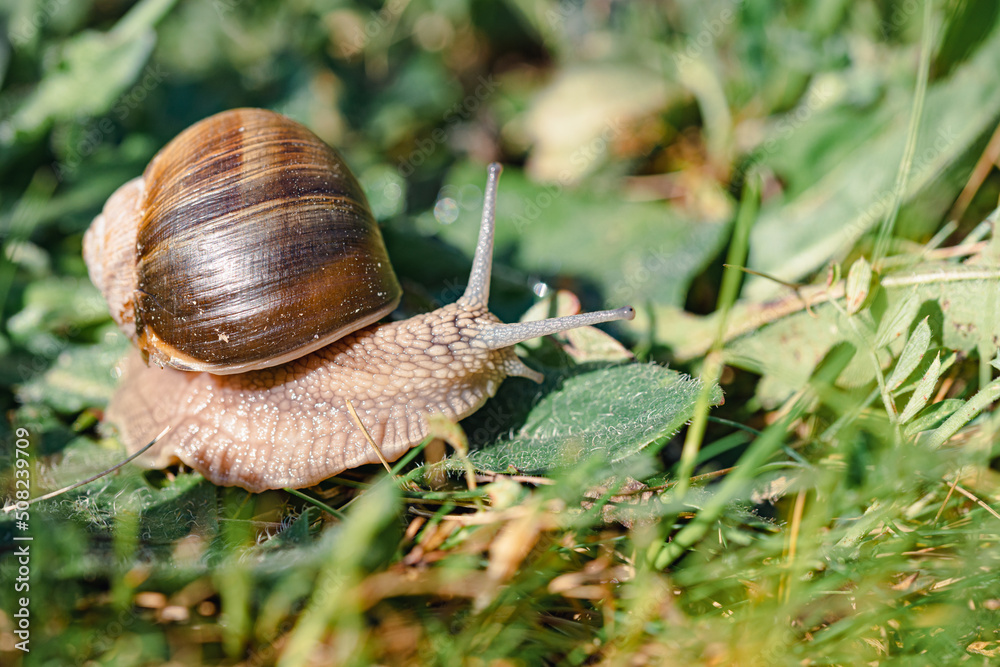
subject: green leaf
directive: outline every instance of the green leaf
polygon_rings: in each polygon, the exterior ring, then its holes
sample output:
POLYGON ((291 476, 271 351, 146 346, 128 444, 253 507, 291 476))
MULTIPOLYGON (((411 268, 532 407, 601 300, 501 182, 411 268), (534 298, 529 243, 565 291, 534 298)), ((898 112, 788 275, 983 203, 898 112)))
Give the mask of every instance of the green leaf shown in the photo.
POLYGON ((75 413, 87 407, 105 404, 114 392, 117 382, 114 366, 128 348, 129 342, 123 335, 116 335, 113 344, 74 346, 61 351, 53 365, 42 374, 30 380, 19 388, 18 397, 23 403, 44 403, 63 413, 75 413))
MULTIPOLYGON (((843 313, 826 304, 814 308, 814 316, 801 312, 764 327, 758 331, 730 342, 722 351, 725 363, 763 375, 755 393, 767 408, 774 407, 804 386, 818 363, 835 345, 847 341, 854 345, 849 324, 843 313)), ((863 385, 874 378, 870 360, 864 355, 855 355, 843 373, 839 382, 853 386, 863 385)))
POLYGON ((931 397, 932 392, 938 381, 941 371, 940 354, 938 354, 933 362, 916 387, 907 405, 899 419, 900 423, 904 424, 914 417, 917 413, 921 411, 931 397))
POLYGON ((927 351, 930 341, 930 329, 927 316, 916 327, 907 342, 892 373, 886 382, 887 389, 892 391, 898 388, 909 376, 917 366, 927 351))
MULTIPOLYGON (((799 178, 805 187, 790 200, 773 199, 752 229, 750 267, 786 281, 797 281, 834 257, 845 253, 889 212, 894 194, 894 185, 907 134, 907 123, 897 120, 907 115, 913 96, 888 97, 879 109, 849 118, 857 112, 847 104, 816 105, 801 123, 791 125, 767 157, 768 164, 779 161, 786 150, 804 157, 814 151, 828 156, 826 126, 842 118, 836 133, 837 143, 851 148, 825 164, 824 172, 802 176, 796 173, 811 160, 791 160, 777 173, 799 178)), ((1000 53, 1000 32, 994 24, 992 33, 971 59, 959 65, 951 75, 929 86, 911 174, 903 198, 904 204, 926 191, 949 169, 976 150, 975 143, 994 130, 1000 106, 1000 86, 983 86, 981 82, 993 76, 1000 53)), ((771 281, 751 277, 744 294, 756 300, 774 296, 779 288, 771 281)), ((831 88, 817 87, 824 100, 834 96, 831 88)))
POLYGON ((915 291, 908 291, 899 299, 894 299, 889 303, 887 312, 882 316, 875 334, 874 345, 875 349, 880 350, 889 345, 896 339, 904 334, 915 316, 920 305, 915 291))
MULTIPOLYGON (((537 472, 574 465, 584 458, 598 454, 609 462, 618 462, 640 451, 652 443, 671 436, 691 417, 700 389, 699 381, 659 366, 635 364, 602 369, 566 378, 560 388, 546 395, 531 410, 522 428, 510 439, 474 452, 471 457, 476 466, 484 470, 505 471, 512 468, 520 471, 537 472)), ((712 404, 718 404, 723 396, 717 387, 711 396, 712 404)))
POLYGON ((871 264, 862 256, 853 263, 848 273, 846 284, 846 309, 849 316, 858 313, 867 302, 873 286, 872 282, 873 274, 871 264))
POLYGON ((70 336, 75 335, 81 329, 108 319, 107 307, 99 291, 86 278, 52 277, 30 283, 24 292, 24 307, 7 321, 7 325, 11 338, 38 353, 46 354, 33 343, 42 335, 55 332, 70 336))
MULTIPOLYGON (((176 0, 147 0, 133 8, 110 32, 102 33, 91 31, 83 32, 64 44, 59 58, 40 84, 9 120, 12 132, 30 135, 45 131, 53 121, 103 114, 110 109, 129 83, 134 82, 155 44, 154 25, 170 8, 176 0)), ((139 82, 145 88, 159 83, 164 75, 158 71, 149 73, 149 81, 139 82)))
POLYGON ((957 410, 939 427, 933 431, 923 435, 927 436, 922 438, 918 441, 929 449, 939 448, 988 406, 1000 398, 1000 378, 994 380, 980 390, 957 410))
POLYGON ((948 418, 964 405, 965 401, 952 398, 954 399, 946 399, 928 406, 911 422, 906 427, 904 433, 908 438, 920 432, 929 430, 938 427, 948 418))
POLYGON ((995 369, 1000 370, 1000 354, 997 355, 997 356, 992 359, 990 363, 995 369))
POLYGON ((307 506, 297 518, 287 514, 282 520, 283 529, 272 538, 263 543, 262 551, 290 549, 300 545, 308 545, 310 536, 311 508, 307 506))
MULTIPOLYGON (((843 299, 842 289, 815 286, 806 288, 781 300, 762 303, 739 303, 732 309, 725 338, 724 359, 726 363, 764 375, 757 396, 772 406, 801 387, 819 360, 837 343, 851 341, 849 324, 827 301, 831 298, 843 299), (805 311, 806 300, 812 305, 812 313, 805 311)), ((892 356, 900 353, 904 343, 894 333, 906 322, 926 317, 932 335, 945 349, 972 352, 977 350, 982 341, 1000 331, 1000 269, 985 262, 983 258, 974 258, 960 265, 947 261, 929 262, 883 276, 873 312, 877 306, 892 323, 879 329, 888 347, 879 350, 879 362, 886 368, 892 356)), ((706 353, 718 324, 715 316, 698 317, 669 308, 653 308, 653 326, 640 310, 630 328, 638 332, 654 327, 656 341, 674 347, 675 358, 685 360, 706 353)), ((846 386, 858 386, 873 379, 871 361, 858 355, 837 383, 846 386)))

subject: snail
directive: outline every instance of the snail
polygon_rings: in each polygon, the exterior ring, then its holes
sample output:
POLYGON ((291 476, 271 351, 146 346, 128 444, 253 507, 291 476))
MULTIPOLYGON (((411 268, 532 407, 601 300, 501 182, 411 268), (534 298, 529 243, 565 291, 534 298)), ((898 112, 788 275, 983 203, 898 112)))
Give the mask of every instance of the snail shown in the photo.
POLYGON ((118 326, 138 347, 123 364, 122 380, 105 413, 126 448, 135 453, 168 424, 173 429, 137 461, 154 469, 181 461, 215 484, 240 486, 249 491, 308 487, 350 468, 380 460, 347 408, 349 402, 385 458, 394 460, 427 437, 427 417, 435 412, 457 421, 479 409, 509 375, 541 381, 544 376, 525 365, 514 353, 515 343, 572 328, 634 317, 631 307, 532 322, 505 324, 487 310, 500 164, 490 164, 481 227, 468 286, 457 302, 403 321, 377 322, 395 308, 402 294, 363 191, 339 154, 299 123, 266 109, 233 109, 205 119, 182 132, 155 155, 141 176, 123 185, 111 196, 84 236, 84 259, 118 326))

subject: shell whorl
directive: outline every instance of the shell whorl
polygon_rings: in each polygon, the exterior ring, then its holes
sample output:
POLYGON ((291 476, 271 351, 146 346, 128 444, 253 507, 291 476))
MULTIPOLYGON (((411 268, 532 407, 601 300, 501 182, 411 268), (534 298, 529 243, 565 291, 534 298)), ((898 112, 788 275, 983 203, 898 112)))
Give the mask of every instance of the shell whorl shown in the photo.
POLYGON ((138 228, 138 213, 143 193, 143 181, 141 177, 131 180, 119 188, 109 199, 100 215, 96 217, 84 235, 83 242, 83 254, 91 280, 103 293, 112 317, 126 336, 135 340, 134 305, 133 297, 136 283, 135 270, 135 251, 138 228))
MULTIPOLYGON (((237 109, 212 116, 183 131, 154 157, 136 186, 134 181, 112 196, 99 219, 137 226, 121 236, 134 240, 132 261, 100 252, 92 241, 87 264, 121 262, 125 268, 91 268, 91 273, 120 320, 134 323, 134 339, 155 364, 225 374, 276 365, 320 348, 343 335, 377 321, 393 310, 402 296, 380 233, 361 188, 338 153, 297 122, 272 112, 258 109, 237 109), (107 276, 130 274, 135 279, 130 292, 108 284, 107 276)), ((109 234, 87 233, 93 238, 109 234)))

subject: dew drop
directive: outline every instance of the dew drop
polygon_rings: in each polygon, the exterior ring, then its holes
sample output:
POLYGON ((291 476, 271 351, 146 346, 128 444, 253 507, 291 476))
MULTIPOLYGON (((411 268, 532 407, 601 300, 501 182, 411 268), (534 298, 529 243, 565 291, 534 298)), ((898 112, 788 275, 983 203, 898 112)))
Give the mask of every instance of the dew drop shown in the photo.
POLYGON ((452 198, 446 197, 438 200, 434 208, 434 215, 436 220, 443 225, 450 225, 457 219, 459 211, 458 203, 452 198))

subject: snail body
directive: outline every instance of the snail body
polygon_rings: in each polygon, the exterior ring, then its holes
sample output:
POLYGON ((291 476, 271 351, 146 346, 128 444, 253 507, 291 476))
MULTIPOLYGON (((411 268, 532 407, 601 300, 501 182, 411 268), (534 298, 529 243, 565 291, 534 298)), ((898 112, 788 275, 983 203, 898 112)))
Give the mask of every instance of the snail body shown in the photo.
POLYGON ((400 293, 380 235, 357 183, 339 156, 299 124, 269 111, 243 109, 221 113, 189 128, 154 157, 142 178, 127 183, 111 197, 85 237, 85 255, 92 278, 102 291, 120 328, 144 351, 127 358, 121 383, 105 414, 130 452, 138 451, 168 424, 173 429, 137 461, 149 467, 163 467, 180 460, 219 485, 237 485, 250 491, 311 486, 346 469, 380 460, 347 408, 349 401, 384 457, 393 461, 428 435, 427 416, 437 413, 457 421, 477 410, 509 375, 542 380, 514 354, 514 343, 572 328, 634 316, 630 307, 535 322, 504 324, 487 310, 499 165, 490 165, 482 223, 468 288, 455 303, 399 322, 372 324, 396 306, 400 293), (246 156, 233 136, 261 137, 276 127, 292 129, 266 149, 246 156), (144 228, 152 213, 165 209, 181 227, 181 242, 171 243, 169 225, 159 222, 155 235, 144 228), (269 278, 270 244, 299 243, 293 252, 275 251, 280 279, 269 278), (324 230, 302 244, 302 224, 314 224, 324 230), (345 304, 354 321, 321 312, 345 304), (186 271, 185 262, 215 267, 215 271, 186 271), (258 274, 256 280, 226 281, 247 271, 258 274), (203 256, 217 246, 222 247, 223 261, 203 256), (157 180, 172 175, 178 180, 166 191, 157 180), (293 144, 294 159, 278 150, 282 142, 293 144), (168 257, 178 249, 195 249, 187 258, 168 257), (281 263, 304 261, 306 265, 287 272, 281 263), (205 213, 195 202, 206 199, 216 203, 205 213), (183 332, 190 326, 205 328, 194 335, 183 332), (292 308, 284 308, 287 298, 298 299, 292 308), (280 345, 288 330, 289 349, 280 345))

